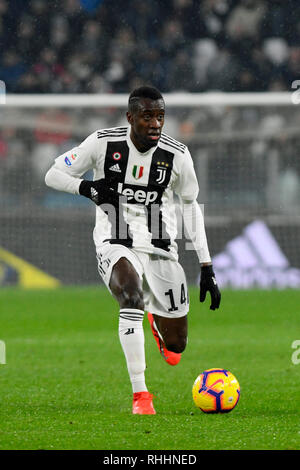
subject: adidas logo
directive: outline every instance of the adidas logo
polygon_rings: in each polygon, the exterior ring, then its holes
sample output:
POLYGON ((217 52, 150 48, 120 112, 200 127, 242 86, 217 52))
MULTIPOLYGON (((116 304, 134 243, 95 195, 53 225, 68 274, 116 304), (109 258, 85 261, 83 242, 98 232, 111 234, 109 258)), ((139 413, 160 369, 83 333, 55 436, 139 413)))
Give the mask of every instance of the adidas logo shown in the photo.
POLYGON ((266 288, 273 288, 300 287, 300 270, 291 267, 289 261, 282 251, 278 243, 265 223, 261 221, 257 220, 245 227, 242 234, 227 243, 224 251, 215 256, 212 260, 217 281, 220 287, 243 288, 253 288, 257 287, 266 288))
POLYGON ((118 163, 114 165, 109 168, 109 170, 117 172, 121 172, 121 170, 118 163))
POLYGON ((92 187, 91 190, 91 198, 95 203, 98 199, 98 193, 96 189, 92 187))

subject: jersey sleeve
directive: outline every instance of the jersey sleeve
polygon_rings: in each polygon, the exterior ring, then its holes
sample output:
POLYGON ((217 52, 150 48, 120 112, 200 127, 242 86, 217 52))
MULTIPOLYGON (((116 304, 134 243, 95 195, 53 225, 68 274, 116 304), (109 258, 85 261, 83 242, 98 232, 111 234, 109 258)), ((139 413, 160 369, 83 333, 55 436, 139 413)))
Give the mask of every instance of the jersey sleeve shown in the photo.
POLYGON ((174 184, 174 190, 177 195, 183 200, 188 201, 192 201, 196 200, 198 195, 199 189, 197 178, 195 172, 193 161, 190 153, 187 147, 181 163, 181 168, 174 184))
POLYGON ((97 138, 96 133, 93 133, 84 140, 79 146, 75 147, 61 155, 56 158, 55 161, 54 167, 59 170, 71 176, 79 178, 87 171, 94 168, 96 164, 97 156, 97 138))
POLYGON ((79 188, 81 181, 80 177, 89 170, 95 167, 97 158, 97 137, 95 132, 86 138, 78 147, 75 147, 56 158, 55 162, 45 176, 45 181, 46 185, 58 191, 64 191, 73 194, 79 194, 79 188))
POLYGON ((200 263, 210 263, 211 259, 208 246, 205 228, 204 219, 201 209, 196 200, 190 203, 182 203, 181 206, 184 224, 188 238, 191 240, 198 257, 200 263))

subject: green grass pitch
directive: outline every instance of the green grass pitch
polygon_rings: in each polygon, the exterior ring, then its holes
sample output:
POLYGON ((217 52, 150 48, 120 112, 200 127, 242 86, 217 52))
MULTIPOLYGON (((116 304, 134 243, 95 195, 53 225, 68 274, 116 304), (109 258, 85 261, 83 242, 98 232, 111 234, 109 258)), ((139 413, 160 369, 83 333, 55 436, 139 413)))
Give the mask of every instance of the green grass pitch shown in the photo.
POLYGON ((198 289, 190 289, 189 342, 180 364, 175 367, 168 366, 161 358, 151 333, 148 320, 144 319, 147 364, 146 379, 149 389, 155 396, 154 404, 157 412, 156 416, 139 416, 131 414, 132 396, 127 371, 118 336, 118 306, 105 288, 65 288, 49 291, 26 291, 4 288, 0 292, 0 339, 6 343, 6 365, 0 365, 0 449, 73 449, 128 450, 265 449, 300 449, 300 399, 299 388, 300 366, 292 363, 292 342, 300 339, 299 305, 300 290, 224 292, 220 311, 210 312, 208 299, 203 306, 198 300, 198 289), (241 401, 231 413, 223 415, 206 415, 194 406, 191 393, 193 383, 199 372, 212 367, 228 368, 238 379, 241 386, 241 401))

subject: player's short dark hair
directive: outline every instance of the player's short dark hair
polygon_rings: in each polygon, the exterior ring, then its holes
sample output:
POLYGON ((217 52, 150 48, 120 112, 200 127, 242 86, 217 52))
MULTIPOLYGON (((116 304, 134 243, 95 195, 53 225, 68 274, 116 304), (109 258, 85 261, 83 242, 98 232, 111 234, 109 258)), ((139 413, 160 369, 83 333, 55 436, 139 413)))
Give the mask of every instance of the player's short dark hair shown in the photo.
POLYGON ((137 88, 131 92, 128 102, 128 109, 131 111, 135 111, 137 108, 137 104, 140 99, 147 98, 152 100, 156 100, 163 99, 162 95, 158 89, 154 87, 148 86, 144 86, 137 88))

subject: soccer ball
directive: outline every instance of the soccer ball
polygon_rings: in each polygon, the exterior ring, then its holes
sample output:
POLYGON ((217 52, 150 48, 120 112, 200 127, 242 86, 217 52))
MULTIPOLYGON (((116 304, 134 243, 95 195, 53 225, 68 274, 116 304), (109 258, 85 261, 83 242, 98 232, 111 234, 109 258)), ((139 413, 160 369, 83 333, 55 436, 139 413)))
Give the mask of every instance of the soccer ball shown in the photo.
POLYGON ((197 377, 193 385, 192 393, 195 405, 201 410, 206 413, 225 413, 231 411, 238 403, 240 396, 240 386, 237 380, 233 374, 227 370, 214 368, 206 370, 197 377))

